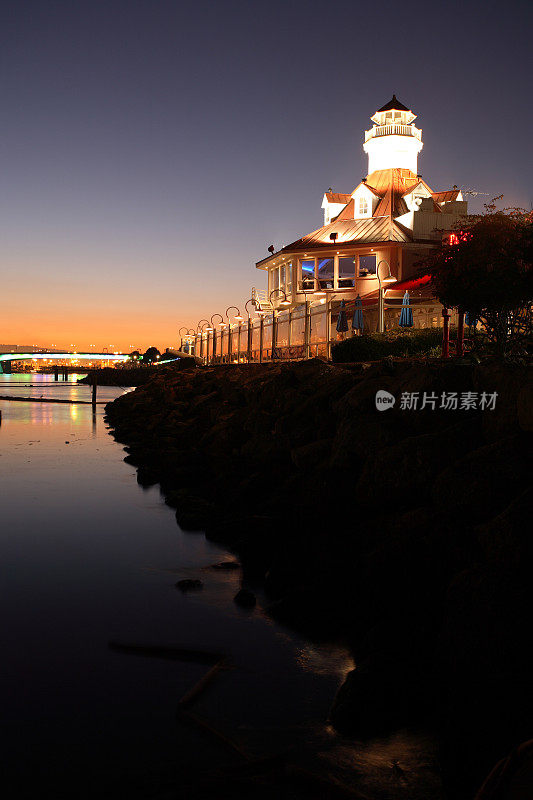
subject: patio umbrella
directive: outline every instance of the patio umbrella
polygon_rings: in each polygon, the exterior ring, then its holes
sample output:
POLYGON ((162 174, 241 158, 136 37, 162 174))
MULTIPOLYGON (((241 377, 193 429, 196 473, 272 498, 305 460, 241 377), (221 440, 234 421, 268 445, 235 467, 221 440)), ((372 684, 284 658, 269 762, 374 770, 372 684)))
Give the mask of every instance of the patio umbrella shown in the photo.
POLYGON ((364 327, 363 313, 362 308, 362 301, 359 295, 358 295, 355 301, 355 305, 354 312, 352 320, 352 330, 355 331, 357 330, 362 331, 364 327))
POLYGON ((411 308, 409 307, 409 303, 410 299, 408 291, 406 291, 403 297, 401 310, 399 322, 399 326, 405 328, 413 326, 413 316, 411 308))
POLYGON ((349 330, 348 324, 345 306, 345 301, 341 300, 337 322, 336 327, 337 332, 343 333, 349 330))

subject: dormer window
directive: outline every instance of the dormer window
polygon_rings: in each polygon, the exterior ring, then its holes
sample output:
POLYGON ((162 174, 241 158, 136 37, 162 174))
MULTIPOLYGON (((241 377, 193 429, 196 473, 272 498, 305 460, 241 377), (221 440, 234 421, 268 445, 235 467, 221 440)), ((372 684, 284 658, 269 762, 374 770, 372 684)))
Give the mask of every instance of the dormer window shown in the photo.
POLYGON ((362 196, 359 200, 359 214, 362 215, 367 215, 368 213, 368 202, 367 198, 363 197, 362 196))

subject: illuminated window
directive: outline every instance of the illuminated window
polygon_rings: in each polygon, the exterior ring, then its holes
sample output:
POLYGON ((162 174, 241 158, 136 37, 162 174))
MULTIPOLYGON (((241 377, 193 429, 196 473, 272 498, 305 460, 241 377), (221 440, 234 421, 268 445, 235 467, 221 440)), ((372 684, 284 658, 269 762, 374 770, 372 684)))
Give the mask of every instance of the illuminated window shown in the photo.
POLYGON ((287 291, 288 293, 292 292, 292 263, 287 264, 287 291))
POLYGON ((279 287, 282 289, 286 288, 285 287, 285 267, 284 265, 280 267, 280 280, 279 287))
POLYGON ((359 256, 359 276, 374 275, 376 274, 376 254, 368 255, 359 256))
POLYGON ((320 259, 318 261, 318 271, 319 285, 321 289, 329 288, 333 290, 334 268, 334 261, 332 257, 320 259))
POLYGON ((301 273, 302 285, 302 289, 306 290, 314 288, 314 281, 315 259, 305 259, 300 261, 301 273))
POLYGON ((341 256, 339 259, 339 277, 338 284, 339 288, 351 288, 354 286, 355 278, 355 256, 347 257, 341 256))
POLYGON ((272 271, 272 278, 271 291, 272 291, 279 288, 279 269, 277 268, 272 271))
POLYGON ((368 202, 366 198, 362 197, 359 200, 359 213, 360 215, 364 215, 368 214, 368 202))

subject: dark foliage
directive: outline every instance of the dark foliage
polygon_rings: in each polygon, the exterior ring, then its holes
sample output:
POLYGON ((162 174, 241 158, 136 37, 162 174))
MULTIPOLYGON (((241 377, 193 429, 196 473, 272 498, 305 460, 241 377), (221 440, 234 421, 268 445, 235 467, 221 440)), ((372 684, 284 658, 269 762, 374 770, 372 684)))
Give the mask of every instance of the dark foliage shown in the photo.
POLYGON ((439 300, 446 306, 459 308, 470 313, 481 322, 489 338, 500 353, 524 351, 531 340, 532 328, 531 304, 533 300, 533 216, 516 208, 497 212, 494 203, 487 206, 485 214, 469 218, 427 258, 419 264, 424 273, 430 273, 439 300))
POLYGON ((440 348, 442 341, 442 329, 422 329, 405 332, 399 332, 379 334, 367 334, 360 336, 354 336, 334 345, 332 349, 332 360, 337 363, 345 363, 372 360, 376 360, 390 356, 400 357, 427 354, 434 354, 435 348, 440 348))
POLYGON ((159 360, 160 352, 155 346, 150 346, 146 351, 142 357, 143 363, 152 363, 157 360, 159 360))

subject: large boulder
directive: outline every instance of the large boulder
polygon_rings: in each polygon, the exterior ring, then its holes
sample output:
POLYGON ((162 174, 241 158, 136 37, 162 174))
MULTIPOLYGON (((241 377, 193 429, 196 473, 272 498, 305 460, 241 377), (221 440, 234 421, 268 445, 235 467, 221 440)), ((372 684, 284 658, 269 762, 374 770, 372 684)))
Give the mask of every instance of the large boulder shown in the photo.
POLYGON ((443 513, 448 513, 452 510, 470 520, 481 521, 497 514, 507 506, 512 498, 518 496, 528 483, 531 466, 531 458, 529 446, 523 434, 510 436, 475 450, 451 464, 436 478, 432 488, 432 497, 434 505, 443 513))
POLYGON ((356 488, 356 499, 363 505, 372 506, 380 502, 384 496, 388 503, 395 503, 401 506, 419 504, 422 499, 429 498, 430 489, 437 475, 452 465, 474 446, 479 443, 479 436, 475 422, 464 421, 438 432, 409 437, 377 450, 369 452, 356 488))
POLYGON ((385 734, 410 725, 418 718, 421 710, 432 696, 432 686, 423 675, 413 673, 402 669, 402 664, 398 662, 396 670, 380 671, 369 671, 362 668, 357 668, 348 673, 334 700, 330 713, 330 720, 337 730, 343 734, 363 739, 385 734))

